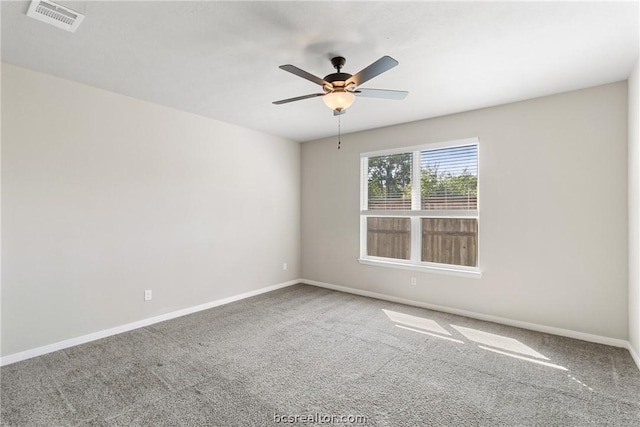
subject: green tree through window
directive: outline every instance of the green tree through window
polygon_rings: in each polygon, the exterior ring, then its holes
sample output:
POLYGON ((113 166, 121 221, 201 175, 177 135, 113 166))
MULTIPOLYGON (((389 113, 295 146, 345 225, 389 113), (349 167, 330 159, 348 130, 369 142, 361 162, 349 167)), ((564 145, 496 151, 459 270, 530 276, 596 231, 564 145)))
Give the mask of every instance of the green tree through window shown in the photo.
POLYGON ((371 157, 368 160, 368 196, 370 200, 401 199, 411 199, 411 181, 412 159, 412 153, 403 153, 390 155, 371 157))

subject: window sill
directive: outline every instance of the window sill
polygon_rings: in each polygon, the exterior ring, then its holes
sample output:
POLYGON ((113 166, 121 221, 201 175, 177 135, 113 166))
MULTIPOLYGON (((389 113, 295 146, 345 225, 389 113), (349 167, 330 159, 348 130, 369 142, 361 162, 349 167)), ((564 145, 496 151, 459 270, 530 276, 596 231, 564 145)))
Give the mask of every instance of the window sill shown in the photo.
POLYGON ((482 278, 482 272, 478 270, 466 270, 451 268, 430 266, 411 264, 382 260, 364 259, 359 257, 358 261, 360 264, 400 269, 407 270, 424 272, 448 275, 478 279, 482 278))

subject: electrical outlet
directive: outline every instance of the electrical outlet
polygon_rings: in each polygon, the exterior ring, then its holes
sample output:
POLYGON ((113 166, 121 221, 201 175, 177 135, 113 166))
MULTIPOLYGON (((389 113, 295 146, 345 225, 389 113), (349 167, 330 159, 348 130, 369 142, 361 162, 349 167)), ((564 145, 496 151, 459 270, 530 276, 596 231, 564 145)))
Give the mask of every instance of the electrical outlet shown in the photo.
POLYGON ((417 284, 417 280, 416 277, 411 277, 410 282, 411 285, 414 286, 417 284))
POLYGON ((147 301, 151 300, 152 298, 152 290, 145 290, 144 295, 144 300, 147 301))
POLYGON ((288 266, 286 262, 284 263, 283 264, 282 269, 285 270, 287 270, 288 266))

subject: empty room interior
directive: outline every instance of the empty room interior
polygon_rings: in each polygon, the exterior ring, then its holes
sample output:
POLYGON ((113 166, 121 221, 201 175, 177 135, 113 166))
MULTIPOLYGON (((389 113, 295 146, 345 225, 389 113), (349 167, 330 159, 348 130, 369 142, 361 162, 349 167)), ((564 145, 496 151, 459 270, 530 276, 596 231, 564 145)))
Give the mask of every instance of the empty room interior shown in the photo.
POLYGON ((639 2, 267 1, 1 1, 1 235, 0 424, 10 426, 197 426, 344 425, 409 426, 640 426, 640 271, 639 2))

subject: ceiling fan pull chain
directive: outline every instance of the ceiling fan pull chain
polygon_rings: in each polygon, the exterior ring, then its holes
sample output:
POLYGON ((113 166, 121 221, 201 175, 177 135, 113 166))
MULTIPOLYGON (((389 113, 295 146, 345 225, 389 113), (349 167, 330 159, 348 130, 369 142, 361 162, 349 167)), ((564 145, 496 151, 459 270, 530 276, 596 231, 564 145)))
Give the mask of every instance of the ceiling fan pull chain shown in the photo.
POLYGON ((338 150, 340 150, 341 146, 341 115, 338 115, 339 124, 338 129, 339 127, 338 144, 338 150))

